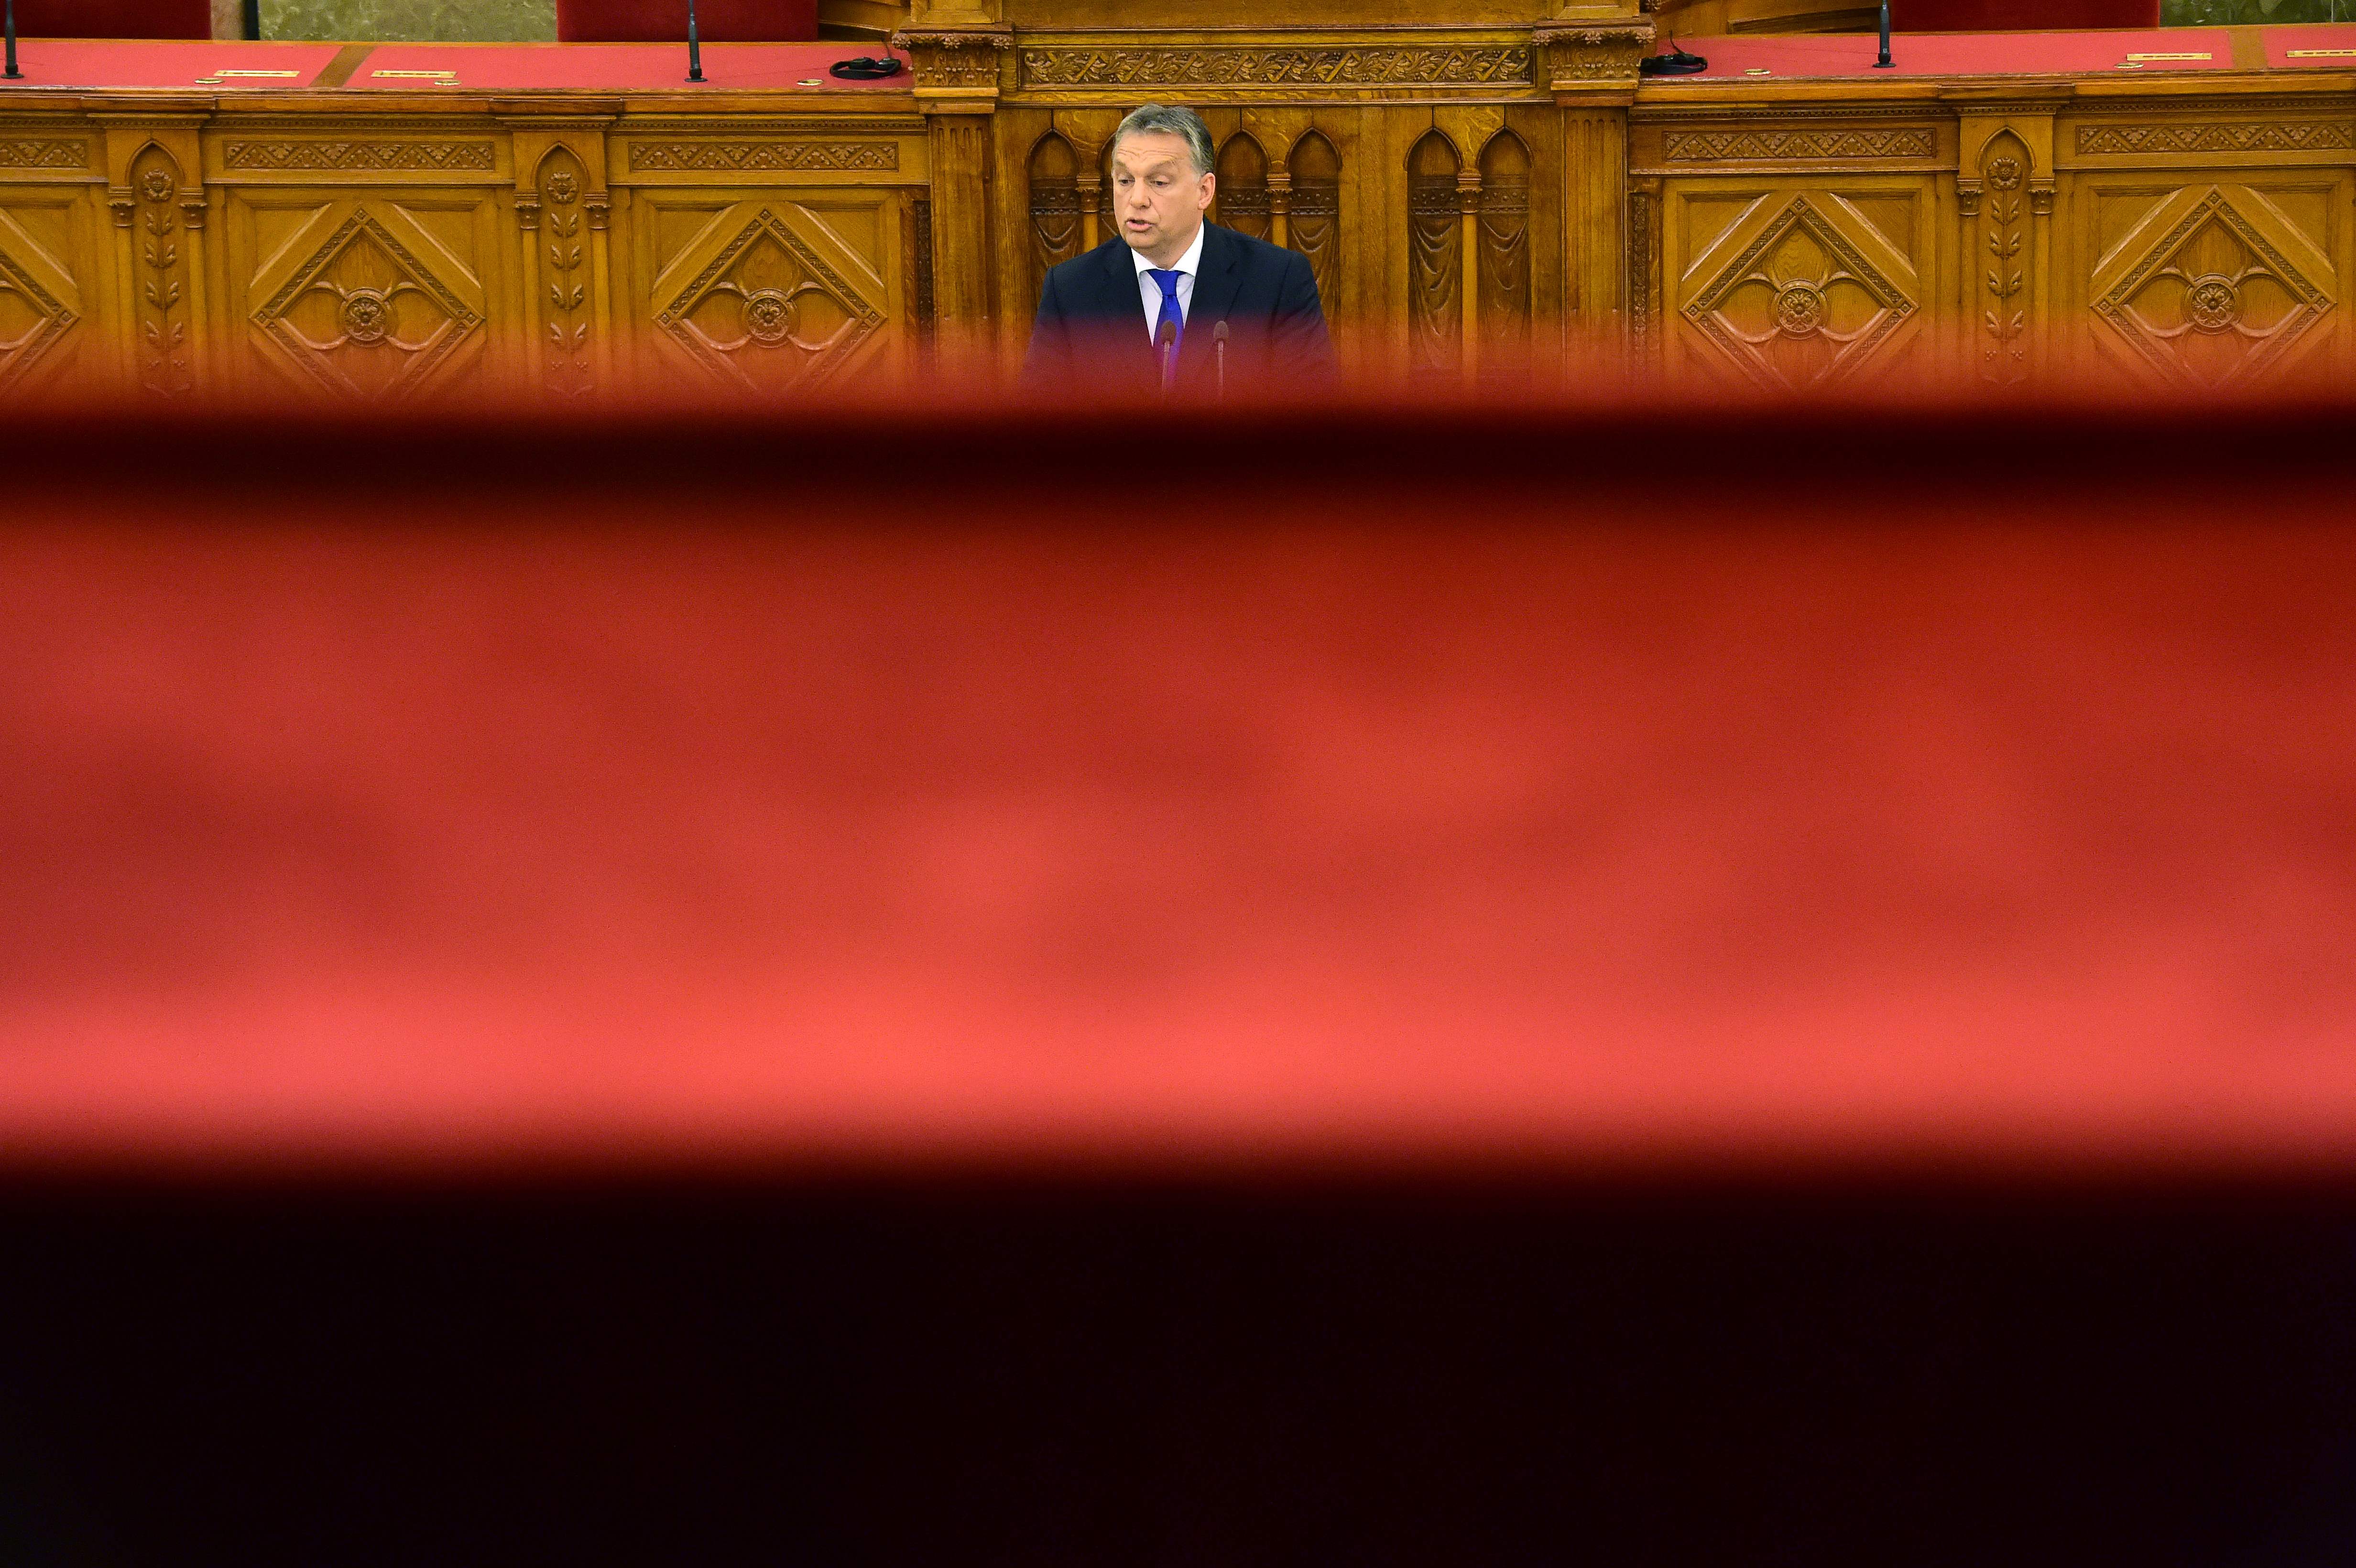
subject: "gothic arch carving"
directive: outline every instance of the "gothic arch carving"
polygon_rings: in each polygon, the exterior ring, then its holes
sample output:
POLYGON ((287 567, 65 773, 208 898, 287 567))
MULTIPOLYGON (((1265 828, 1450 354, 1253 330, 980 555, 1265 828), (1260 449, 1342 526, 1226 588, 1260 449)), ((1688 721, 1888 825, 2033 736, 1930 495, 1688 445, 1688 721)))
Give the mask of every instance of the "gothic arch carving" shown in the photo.
POLYGON ((1051 129, 1034 145, 1028 165, 1032 263, 1032 293, 1034 301, 1043 288, 1047 270, 1081 253, 1082 227, 1078 196, 1077 156, 1068 140, 1051 129))
POLYGON ((1463 320, 1462 292, 1464 260, 1458 181, 1463 164, 1451 140, 1435 127, 1414 144, 1408 160, 1409 207, 1408 246, 1409 365, 1415 370, 1455 370, 1462 365, 1463 320))
POLYGON ((1286 162, 1290 178, 1288 240, 1291 247, 1309 259, 1328 314, 1335 310, 1339 284, 1341 156, 1332 142, 1322 133, 1312 128, 1296 142, 1286 162))
POLYGON ((1480 158, 1478 315, 1484 340, 1495 346, 1517 347, 1528 340, 1532 309, 1530 240, 1530 156, 1526 145, 1509 129, 1492 137, 1480 158))
POLYGON ((1258 141, 1247 132, 1239 132, 1229 138, 1217 157, 1215 219, 1219 224, 1263 241, 1270 238, 1270 221, 1267 159, 1258 141))

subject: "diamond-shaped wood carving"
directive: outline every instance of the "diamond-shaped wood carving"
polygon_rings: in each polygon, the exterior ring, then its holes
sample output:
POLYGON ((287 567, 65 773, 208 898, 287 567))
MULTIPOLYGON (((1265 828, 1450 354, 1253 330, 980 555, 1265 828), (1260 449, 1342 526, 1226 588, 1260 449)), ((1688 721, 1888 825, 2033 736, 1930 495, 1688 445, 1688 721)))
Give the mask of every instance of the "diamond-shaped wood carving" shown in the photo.
POLYGON ((0 391, 22 381, 78 321, 77 314, 35 275, 33 268, 0 249, 0 391))
POLYGON ((295 364, 324 386, 339 393, 367 397, 402 394, 425 381, 483 323, 483 316, 433 272, 386 223, 364 208, 355 208, 253 314, 254 324, 289 352, 295 364))
POLYGON ((1792 196, 1681 307, 1684 318, 1754 381, 1776 389, 1797 389, 1837 381, 1862 368, 1919 309, 1895 266, 1868 255, 1869 247, 1885 248, 1846 230, 1830 201, 1804 194, 1792 196))
POLYGON ((2246 380, 2278 361, 2318 325, 2334 306, 2329 259, 2270 203, 2246 188, 2211 187, 2182 190, 2158 207, 2096 272, 2093 309, 2125 346, 2169 379, 2206 389, 2246 380))
POLYGON ((838 368, 885 322, 881 309, 838 267, 773 208, 761 208, 743 224, 656 315, 657 323, 702 365, 723 379, 756 391, 779 391, 817 383, 838 368))

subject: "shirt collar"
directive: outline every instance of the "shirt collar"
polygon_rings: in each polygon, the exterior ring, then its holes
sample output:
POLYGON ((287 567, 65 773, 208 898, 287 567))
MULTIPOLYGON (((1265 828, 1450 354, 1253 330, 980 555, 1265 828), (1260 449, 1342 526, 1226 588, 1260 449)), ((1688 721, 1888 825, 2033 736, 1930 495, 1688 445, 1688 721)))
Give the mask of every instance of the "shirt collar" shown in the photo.
MULTIPOLYGON (((1200 226, 1190 246, 1171 270, 1191 276, 1199 276, 1200 261, 1209 226, 1206 222, 1200 226)), ((1155 269, 1152 262, 1142 252, 1132 250, 1131 254, 1136 272, 1140 275, 1155 269)))

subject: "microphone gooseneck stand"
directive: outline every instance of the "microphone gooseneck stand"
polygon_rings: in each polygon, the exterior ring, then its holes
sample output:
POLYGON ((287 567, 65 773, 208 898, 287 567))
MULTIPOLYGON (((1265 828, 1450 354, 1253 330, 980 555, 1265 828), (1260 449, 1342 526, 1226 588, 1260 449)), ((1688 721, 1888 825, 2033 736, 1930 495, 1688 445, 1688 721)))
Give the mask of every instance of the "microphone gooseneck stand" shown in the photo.
POLYGON ((18 67, 17 36, 13 0, 5 0, 5 71, 0 71, 0 80, 22 80, 22 73, 18 67))
POLYGON ((701 64, 700 41, 694 0, 687 0, 688 47, 689 50, 689 74, 686 80, 691 83, 701 83, 706 80, 701 64))
POLYGON ((1881 0, 1879 18, 1879 53, 1875 69, 1892 69, 1894 65, 1891 49, 1891 19, 1890 0, 1881 0))
POLYGON ((1156 342, 1160 367, 1161 389, 1165 395, 1169 392, 1174 382, 1178 333, 1177 323, 1164 318, 1158 326, 1156 342))
POLYGON ((1224 401, 1226 388, 1226 365, 1227 347, 1230 336, 1230 328, 1227 320, 1222 319, 1215 324, 1213 329, 1215 371, 1215 391, 1217 400, 1224 401))

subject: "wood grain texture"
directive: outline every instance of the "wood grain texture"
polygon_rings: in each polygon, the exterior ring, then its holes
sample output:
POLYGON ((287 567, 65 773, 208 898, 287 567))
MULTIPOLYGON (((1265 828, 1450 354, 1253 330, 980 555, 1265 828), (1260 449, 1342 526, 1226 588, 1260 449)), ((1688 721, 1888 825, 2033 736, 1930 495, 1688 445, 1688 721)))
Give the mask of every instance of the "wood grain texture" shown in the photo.
POLYGON ((324 91, 237 99, 11 95, 0 100, 0 386, 97 375, 171 395, 257 377, 346 396, 398 397, 488 378, 574 396, 645 376, 779 390, 899 361, 931 337, 1020 355, 1045 270, 1109 236, 1105 159, 1121 114, 1148 97, 1198 106, 1215 135, 1220 221, 1308 256, 1346 366, 1408 365, 1456 376, 1569 351, 1797 389, 1940 369, 2003 385, 2088 368, 2193 388, 2230 388, 2302 369, 2356 369, 2342 297, 2356 258, 2356 71, 2227 71, 2167 80, 2105 73, 2010 90, 1989 79, 1635 80, 1649 22, 1633 5, 1505 27, 1479 3, 1409 24, 1315 22, 1306 0, 1287 0, 1249 23, 1119 31, 1068 0, 1023 0, 987 16, 919 7, 898 36, 913 65, 906 90, 845 99, 783 92, 409 96, 324 91), (1481 80, 1495 49, 1522 50, 1520 67, 1481 80))

